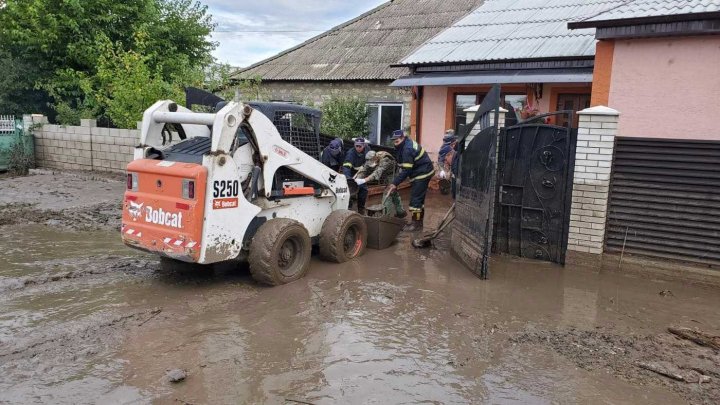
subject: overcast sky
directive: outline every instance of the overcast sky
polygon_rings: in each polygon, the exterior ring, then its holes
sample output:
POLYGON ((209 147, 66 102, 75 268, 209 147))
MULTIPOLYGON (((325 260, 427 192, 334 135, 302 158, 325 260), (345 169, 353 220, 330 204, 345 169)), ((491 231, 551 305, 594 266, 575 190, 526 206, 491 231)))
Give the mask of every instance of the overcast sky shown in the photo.
POLYGON ((239 67, 247 66, 271 56, 357 16, 377 6, 387 0, 204 0, 200 2, 207 4, 215 21, 218 25, 212 39, 220 44, 213 54, 218 60, 239 67))

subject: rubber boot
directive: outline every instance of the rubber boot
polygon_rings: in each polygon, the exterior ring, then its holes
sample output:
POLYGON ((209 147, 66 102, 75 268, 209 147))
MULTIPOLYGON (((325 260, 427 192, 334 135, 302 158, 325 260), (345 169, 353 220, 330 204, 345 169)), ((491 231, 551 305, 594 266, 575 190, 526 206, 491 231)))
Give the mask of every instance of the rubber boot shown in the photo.
POLYGON ((396 212, 395 216, 400 219, 404 219, 407 215, 407 212, 401 208, 396 208, 396 212))
POLYGON ((357 212, 361 215, 365 216, 366 214, 366 210, 364 204, 362 205, 358 204, 357 212))
POLYGON ((411 211, 411 222, 404 227, 403 230, 405 232, 413 232, 422 230, 423 226, 424 210, 417 211, 411 211))

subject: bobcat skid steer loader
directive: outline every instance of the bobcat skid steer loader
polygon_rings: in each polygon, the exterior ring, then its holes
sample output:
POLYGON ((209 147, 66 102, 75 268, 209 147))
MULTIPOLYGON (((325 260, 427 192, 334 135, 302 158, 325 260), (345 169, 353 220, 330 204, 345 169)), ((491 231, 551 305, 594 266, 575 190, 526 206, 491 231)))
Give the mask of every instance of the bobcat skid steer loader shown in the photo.
POLYGON ((170 101, 159 101, 144 112, 139 143, 134 152, 134 160, 127 165, 127 180, 122 221, 122 239, 126 245, 160 255, 165 266, 184 263, 209 264, 240 259, 248 261, 253 277, 260 282, 272 285, 284 284, 300 278, 308 271, 313 243, 318 245, 322 259, 341 263, 362 255, 366 247, 367 235, 366 223, 360 215, 347 209, 350 197, 348 180, 286 140, 301 144, 312 153, 320 147, 299 130, 287 131, 307 124, 303 114, 296 114, 305 107, 285 105, 280 109, 266 102, 266 115, 249 104, 229 102, 216 113, 195 113, 170 101), (271 119, 288 126, 283 137, 271 119))

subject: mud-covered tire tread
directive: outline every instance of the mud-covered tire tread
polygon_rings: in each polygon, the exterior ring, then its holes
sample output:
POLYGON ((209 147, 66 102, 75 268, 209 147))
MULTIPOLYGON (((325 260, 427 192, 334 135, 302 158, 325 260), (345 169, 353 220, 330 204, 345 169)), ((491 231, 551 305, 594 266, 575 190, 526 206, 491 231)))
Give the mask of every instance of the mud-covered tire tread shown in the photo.
POLYGON ((326 219, 321 229, 319 241, 320 256, 324 260, 339 263, 343 263, 352 259, 363 255, 367 244, 367 226, 363 217, 354 211, 346 210, 337 210, 330 214, 326 219), (357 255, 353 257, 349 257, 345 254, 343 242, 344 242, 344 232, 351 221, 357 223, 359 229, 361 233, 362 245, 357 255))
POLYGON ((302 224, 294 220, 283 218, 276 218, 268 221, 260 227, 252 239, 249 252, 248 259, 249 266, 252 277, 257 281, 261 283, 273 286, 284 284, 294 281, 304 276, 308 272, 310 260, 312 245, 310 238, 307 231, 302 224), (281 274, 277 265, 276 247, 275 245, 283 234, 292 231, 300 232, 303 236, 305 247, 306 262, 301 270, 292 277, 287 277, 281 274))

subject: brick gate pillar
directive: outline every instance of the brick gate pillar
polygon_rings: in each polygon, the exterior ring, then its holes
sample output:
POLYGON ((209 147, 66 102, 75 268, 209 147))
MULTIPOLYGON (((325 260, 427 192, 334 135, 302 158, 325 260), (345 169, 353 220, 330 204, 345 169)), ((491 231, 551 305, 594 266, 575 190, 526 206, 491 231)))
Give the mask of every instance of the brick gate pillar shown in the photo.
POLYGON ((610 177, 620 112, 602 105, 583 110, 578 112, 579 117, 578 136, 573 184, 572 201, 568 242, 568 251, 581 252, 590 254, 601 255, 603 251, 609 194, 610 177))

